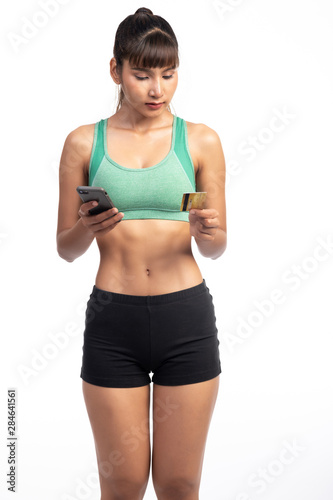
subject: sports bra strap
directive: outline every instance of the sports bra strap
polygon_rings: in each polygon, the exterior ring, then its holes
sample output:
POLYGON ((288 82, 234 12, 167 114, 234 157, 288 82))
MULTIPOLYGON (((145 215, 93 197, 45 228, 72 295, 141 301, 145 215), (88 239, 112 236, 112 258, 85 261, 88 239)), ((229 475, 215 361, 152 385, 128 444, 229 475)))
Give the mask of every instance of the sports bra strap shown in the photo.
POLYGON ((94 134, 94 138, 91 156, 89 168, 89 184, 91 185, 93 181, 99 166, 104 156, 104 118, 95 124, 94 134))
POLYGON ((176 137, 175 142, 174 150, 188 177, 195 191, 196 187, 194 169, 188 146, 187 125, 184 119, 177 117, 176 137))

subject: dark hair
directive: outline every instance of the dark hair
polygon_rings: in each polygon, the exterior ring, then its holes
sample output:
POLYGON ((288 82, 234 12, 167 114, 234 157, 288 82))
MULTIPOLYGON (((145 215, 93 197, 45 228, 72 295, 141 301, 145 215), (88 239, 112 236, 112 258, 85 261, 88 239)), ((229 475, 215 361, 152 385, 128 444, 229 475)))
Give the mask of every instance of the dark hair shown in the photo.
MULTIPOLYGON (((149 9, 143 7, 136 10, 135 14, 127 16, 119 25, 116 33, 113 51, 117 66, 118 74, 121 75, 123 63, 125 59, 135 66, 140 67, 179 67, 178 43, 176 36, 169 23, 161 17, 155 14, 149 9)), ((121 89, 117 106, 117 112, 121 106, 124 97, 123 90, 121 89)))

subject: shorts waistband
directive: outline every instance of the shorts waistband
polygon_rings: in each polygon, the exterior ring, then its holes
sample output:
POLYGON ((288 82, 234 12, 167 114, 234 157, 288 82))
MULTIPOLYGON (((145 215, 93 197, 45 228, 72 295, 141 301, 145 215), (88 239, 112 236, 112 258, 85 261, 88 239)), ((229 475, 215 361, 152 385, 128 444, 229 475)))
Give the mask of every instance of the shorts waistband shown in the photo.
POLYGON ((205 279, 201 283, 192 287, 164 294, 154 295, 144 295, 146 296, 124 294, 103 290, 94 285, 93 287, 92 294, 95 298, 103 301, 127 304, 145 305, 152 304, 165 304, 182 299, 194 297, 200 294, 209 292, 205 279))

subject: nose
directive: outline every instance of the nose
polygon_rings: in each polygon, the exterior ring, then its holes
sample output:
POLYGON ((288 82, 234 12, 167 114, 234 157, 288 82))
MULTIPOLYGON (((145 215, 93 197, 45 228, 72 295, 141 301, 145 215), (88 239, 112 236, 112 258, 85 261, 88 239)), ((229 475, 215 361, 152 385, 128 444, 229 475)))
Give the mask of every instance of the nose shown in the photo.
POLYGON ((149 93, 150 96, 153 96, 157 98, 161 97, 163 94, 163 86, 162 81, 160 78, 156 78, 152 80, 151 87, 149 93))

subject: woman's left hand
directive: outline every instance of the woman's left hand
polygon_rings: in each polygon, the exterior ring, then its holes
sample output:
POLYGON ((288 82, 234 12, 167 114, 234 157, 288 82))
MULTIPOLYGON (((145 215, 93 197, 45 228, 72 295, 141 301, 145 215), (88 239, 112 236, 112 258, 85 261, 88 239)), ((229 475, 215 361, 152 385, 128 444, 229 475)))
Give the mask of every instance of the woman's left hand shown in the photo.
POLYGON ((219 213, 214 209, 191 209, 189 213, 190 231, 191 236, 193 236, 198 240, 203 240, 205 241, 214 240, 216 234, 219 227, 219 213))

